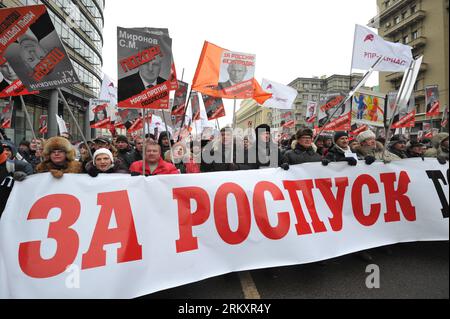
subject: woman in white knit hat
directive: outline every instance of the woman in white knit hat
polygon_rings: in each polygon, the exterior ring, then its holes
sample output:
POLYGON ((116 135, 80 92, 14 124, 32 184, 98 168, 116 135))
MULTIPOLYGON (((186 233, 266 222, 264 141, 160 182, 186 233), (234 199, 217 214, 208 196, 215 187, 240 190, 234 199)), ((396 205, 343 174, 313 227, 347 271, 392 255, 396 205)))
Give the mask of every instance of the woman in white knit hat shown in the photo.
POLYGON ((116 165, 117 160, 115 160, 111 151, 105 148, 101 148, 94 153, 93 157, 93 161, 89 162, 86 166, 86 170, 88 174, 92 177, 96 177, 100 174, 111 174, 116 173, 129 174, 128 170, 120 165, 116 165))

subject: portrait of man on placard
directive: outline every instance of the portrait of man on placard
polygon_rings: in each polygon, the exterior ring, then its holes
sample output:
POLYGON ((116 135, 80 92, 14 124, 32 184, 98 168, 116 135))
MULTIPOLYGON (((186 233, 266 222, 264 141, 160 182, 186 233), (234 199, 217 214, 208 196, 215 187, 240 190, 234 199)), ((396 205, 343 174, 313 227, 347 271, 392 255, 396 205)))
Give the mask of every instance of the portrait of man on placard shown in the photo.
POLYGON ((222 60, 220 73, 219 78, 218 89, 223 90, 237 85, 246 81, 250 80, 254 77, 255 67, 255 55, 250 54, 240 53, 225 51, 222 55, 222 60))
POLYGON ((5 64, 0 65, 0 92, 1 92, 7 88, 14 82, 19 79, 18 78, 18 77, 8 62, 3 63, 5 64))

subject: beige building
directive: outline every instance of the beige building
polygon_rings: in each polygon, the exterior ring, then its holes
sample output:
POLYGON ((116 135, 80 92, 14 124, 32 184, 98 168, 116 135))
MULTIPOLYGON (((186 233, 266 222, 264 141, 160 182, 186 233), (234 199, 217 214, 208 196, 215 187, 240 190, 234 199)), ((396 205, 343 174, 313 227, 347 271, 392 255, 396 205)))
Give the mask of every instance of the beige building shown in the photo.
MULTIPOLYGON (((417 117, 418 122, 414 131, 422 130, 422 122, 426 120, 425 114, 426 110, 425 103, 425 86, 435 85, 439 86, 441 106, 441 113, 449 103, 449 63, 448 59, 449 39, 448 28, 449 0, 377 0, 380 13, 368 23, 370 27, 378 28, 380 36, 389 41, 402 43, 413 47, 413 55, 417 57, 423 54, 424 60, 414 92, 416 97, 417 117)), ((384 93, 398 90, 401 84, 403 73, 390 73, 380 72, 380 91, 384 93)), ((433 124, 436 129, 440 127, 440 118, 436 118, 433 124)))
MULTIPOLYGON (((306 123, 306 110, 308 102, 319 102, 321 95, 333 93, 343 93, 347 94, 352 86, 356 86, 362 79, 362 75, 358 73, 350 75, 334 75, 327 77, 327 76, 308 78, 298 78, 288 85, 298 90, 298 95, 294 105, 296 129, 297 130, 305 126, 311 126, 311 124, 306 123)), ((275 127, 280 123, 275 122, 275 127)))
POLYGON ((242 101, 240 109, 236 113, 236 127, 245 130, 250 129, 254 129, 258 126, 262 124, 267 124, 272 126, 272 109, 264 108, 258 104, 255 100, 251 99, 246 100, 242 101))

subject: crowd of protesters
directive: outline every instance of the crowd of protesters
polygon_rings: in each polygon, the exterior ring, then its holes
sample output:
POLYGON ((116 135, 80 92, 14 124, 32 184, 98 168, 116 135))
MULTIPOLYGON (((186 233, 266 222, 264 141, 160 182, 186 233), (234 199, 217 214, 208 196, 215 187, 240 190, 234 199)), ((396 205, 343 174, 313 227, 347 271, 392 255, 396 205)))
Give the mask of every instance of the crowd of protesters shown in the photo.
POLYGON ((130 174, 134 176, 144 175, 149 176, 171 174, 191 174, 224 171, 250 170, 274 167, 289 170, 290 165, 319 162, 326 166, 333 162, 346 162, 352 166, 358 165, 358 160, 369 166, 377 161, 389 162, 412 158, 435 157, 442 164, 446 164, 449 159, 449 133, 439 133, 430 140, 409 140, 401 135, 394 135, 387 145, 370 130, 361 133, 352 139, 347 132, 336 132, 333 137, 323 136, 315 137, 313 131, 307 128, 301 129, 289 140, 274 141, 270 126, 262 125, 255 129, 255 135, 235 138, 231 128, 223 128, 219 135, 203 141, 188 141, 184 142, 174 141, 169 133, 162 132, 158 138, 150 134, 146 138, 138 137, 131 140, 126 136, 117 136, 111 140, 106 137, 99 137, 86 143, 75 144, 70 140, 70 136, 60 136, 51 138, 46 141, 42 139, 21 142, 18 146, 8 140, 2 140, 0 146, 0 213, 4 208, 15 181, 24 181, 30 174, 49 173, 58 180, 66 174, 87 174, 94 178, 102 174, 130 174))

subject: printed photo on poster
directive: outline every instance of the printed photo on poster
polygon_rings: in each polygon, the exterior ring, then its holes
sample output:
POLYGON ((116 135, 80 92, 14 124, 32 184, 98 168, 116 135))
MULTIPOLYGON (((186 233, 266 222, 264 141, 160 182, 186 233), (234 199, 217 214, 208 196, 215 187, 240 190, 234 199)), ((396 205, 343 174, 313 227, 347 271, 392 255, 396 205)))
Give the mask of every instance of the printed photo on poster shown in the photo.
POLYGON ((102 128, 109 128, 111 124, 112 113, 110 113, 111 109, 109 106, 110 100, 90 99, 90 124, 91 128, 99 129, 102 128))
POLYGON ((306 122, 308 123, 312 123, 316 120, 317 116, 317 109, 318 103, 316 102, 309 101, 307 104, 306 118, 306 122))
POLYGON ((140 108, 148 108, 167 109, 169 106, 170 77, 172 70, 172 62, 171 39, 167 37, 152 34, 131 29, 127 29, 118 27, 118 91, 119 107, 140 108))
POLYGON ((190 96, 190 99, 192 111, 192 119, 193 121, 197 121, 201 119, 200 108, 200 106, 198 94, 197 92, 192 92, 190 96))
POLYGON ((116 117, 116 121, 114 126, 117 128, 124 128, 128 130, 136 121, 142 117, 142 113, 140 110, 136 109, 127 109, 119 108, 116 117))
MULTIPOLYGON (((70 60, 58 35, 47 11, 44 5, 35 6, 21 7, 29 11, 29 19, 23 17, 27 20, 33 21, 24 31, 16 34, 14 41, 4 50, 3 55, 19 78, 29 91, 47 90, 78 83, 80 82, 70 60), (37 16, 41 14, 35 21, 32 17, 37 16)), ((20 18, 9 28, 12 28, 23 23, 20 18)), ((1 14, 0 20, 4 19, 5 15, 1 14)), ((16 10, 14 8, 0 10, 16 10)))
POLYGON ((217 98, 210 96, 206 95, 202 95, 202 97, 204 104, 207 116, 209 121, 221 118, 225 116, 226 116, 223 100, 222 98, 217 98))
POLYGON ((232 88, 238 89, 240 85, 248 84, 246 82, 251 82, 254 77, 255 71, 256 55, 252 54, 241 53, 228 51, 224 51, 222 54, 219 78, 218 88, 219 90, 232 91, 231 87, 232 88))
POLYGON ((185 110, 188 92, 188 83, 182 82, 183 81, 178 81, 178 88, 175 92, 173 103, 172 111, 171 114, 175 116, 179 116, 183 114, 185 110))
POLYGON ((341 117, 347 114, 351 111, 351 103, 347 103, 346 105, 340 105, 345 99, 345 94, 337 93, 333 93, 331 94, 323 95, 320 100, 319 107, 319 127, 323 127, 327 122, 332 122, 332 121, 341 117), (339 110, 336 111, 336 109, 339 105, 339 110))
POLYGON ((48 115, 42 115, 41 117, 40 115, 39 128, 39 133, 42 135, 44 135, 48 133, 48 115))
POLYGON ((429 86, 427 87, 426 88, 426 102, 427 116, 435 116, 440 115, 440 106, 439 87, 437 86, 429 86))
POLYGON ((38 94, 38 91, 29 92, 25 87, 22 82, 7 61, 4 61, 4 63, 0 65, 0 98, 4 98, 12 96, 16 96, 34 94, 38 94))
POLYGON ((5 129, 10 129, 12 124, 13 108, 13 104, 9 104, 11 103, 5 101, 1 101, 0 104, 0 128, 5 129))

